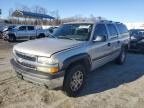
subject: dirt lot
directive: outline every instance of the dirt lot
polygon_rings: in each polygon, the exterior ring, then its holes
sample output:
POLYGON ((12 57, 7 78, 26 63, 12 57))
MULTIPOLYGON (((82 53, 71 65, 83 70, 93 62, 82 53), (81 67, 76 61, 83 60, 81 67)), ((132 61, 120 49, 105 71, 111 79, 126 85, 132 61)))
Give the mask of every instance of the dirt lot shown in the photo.
POLYGON ((17 78, 10 65, 9 61, 12 56, 12 47, 14 43, 10 43, 0 40, 0 108, 144 108, 144 75, 143 77, 144 71, 144 55, 140 54, 128 54, 128 56, 127 60, 125 64, 121 66, 114 64, 113 62, 104 66, 89 74, 89 77, 85 88, 82 92, 78 98, 70 98, 66 96, 59 90, 47 90, 46 88, 34 85, 18 79, 17 78))

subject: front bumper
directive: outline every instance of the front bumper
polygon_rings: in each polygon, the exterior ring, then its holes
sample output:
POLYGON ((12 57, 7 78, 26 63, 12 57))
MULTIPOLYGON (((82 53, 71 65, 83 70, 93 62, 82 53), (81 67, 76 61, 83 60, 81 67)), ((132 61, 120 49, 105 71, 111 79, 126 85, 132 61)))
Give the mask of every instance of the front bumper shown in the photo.
POLYGON ((36 84, 45 86, 49 88, 50 89, 54 89, 62 86, 63 84, 64 75, 64 71, 61 71, 56 74, 52 74, 54 75, 48 73, 44 73, 34 70, 27 68, 19 64, 13 59, 10 60, 12 61, 10 61, 14 69, 17 74, 17 77, 23 80, 36 84))
POLYGON ((8 38, 8 34, 4 33, 3 34, 2 38, 5 40, 9 39, 8 38))

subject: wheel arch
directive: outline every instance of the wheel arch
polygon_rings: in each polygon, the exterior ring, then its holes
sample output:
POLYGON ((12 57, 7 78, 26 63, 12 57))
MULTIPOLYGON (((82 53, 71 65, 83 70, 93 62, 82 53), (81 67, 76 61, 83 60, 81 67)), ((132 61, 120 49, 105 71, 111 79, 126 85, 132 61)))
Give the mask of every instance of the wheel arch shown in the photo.
POLYGON ((16 35, 13 33, 9 33, 8 36, 8 38, 12 36, 15 38, 16 41, 16 35))
POLYGON ((41 35, 45 36, 45 33, 39 33, 38 37, 39 36, 43 36, 41 35))
POLYGON ((122 43, 122 48, 125 48, 127 51, 129 48, 129 44, 124 43, 123 45, 122 43))
POLYGON ((86 53, 80 53, 82 54, 75 55, 66 59, 65 61, 64 59, 62 70, 63 68, 66 72, 65 71, 65 76, 68 72, 68 69, 72 67, 74 65, 79 64, 77 63, 82 64, 85 66, 85 67, 87 71, 87 74, 89 72, 91 68, 91 63, 92 65, 90 55, 86 53))

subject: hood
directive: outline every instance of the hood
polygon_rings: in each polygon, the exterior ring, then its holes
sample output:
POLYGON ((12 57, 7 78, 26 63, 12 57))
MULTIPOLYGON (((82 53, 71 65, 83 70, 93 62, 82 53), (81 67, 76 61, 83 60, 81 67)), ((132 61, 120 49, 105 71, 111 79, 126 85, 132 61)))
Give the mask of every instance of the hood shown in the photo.
POLYGON ((85 42, 73 40, 61 39, 45 38, 42 39, 34 40, 25 42, 15 45, 13 50, 14 50, 25 53, 34 55, 39 56, 43 56, 50 57, 52 54, 62 51, 69 49, 74 48, 82 44, 83 43, 85 42))

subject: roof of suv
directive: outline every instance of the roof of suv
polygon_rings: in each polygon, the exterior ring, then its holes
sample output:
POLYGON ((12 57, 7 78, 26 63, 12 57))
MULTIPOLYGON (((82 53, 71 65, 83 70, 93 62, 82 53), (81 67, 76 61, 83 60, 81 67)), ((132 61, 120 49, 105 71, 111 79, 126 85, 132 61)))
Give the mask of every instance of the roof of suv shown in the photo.
POLYGON ((116 22, 108 20, 96 20, 94 21, 79 21, 73 22, 63 23, 66 24, 93 24, 101 22, 102 23, 114 23, 123 24, 119 22, 116 22))
POLYGON ((66 24, 94 24, 96 22, 92 21, 75 21, 77 22, 73 22, 63 23, 66 24))

